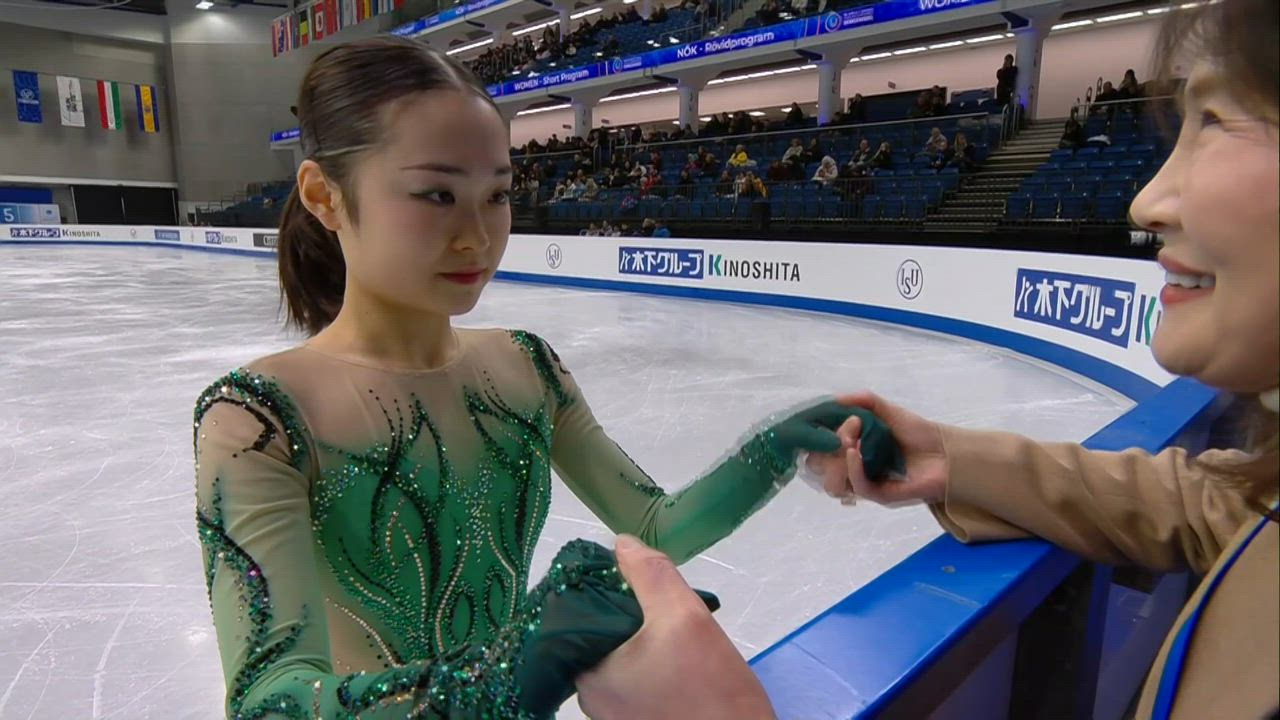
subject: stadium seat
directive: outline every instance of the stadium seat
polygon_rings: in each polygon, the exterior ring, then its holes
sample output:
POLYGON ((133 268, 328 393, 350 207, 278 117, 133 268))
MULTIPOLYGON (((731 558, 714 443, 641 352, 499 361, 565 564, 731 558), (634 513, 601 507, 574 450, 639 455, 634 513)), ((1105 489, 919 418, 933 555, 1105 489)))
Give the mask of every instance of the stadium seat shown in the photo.
POLYGON ((885 196, 882 201, 881 216, 886 219, 898 219, 903 217, 905 209, 905 199, 902 195, 885 196))
POLYGON ((927 213, 929 202, 929 197, 922 195, 908 195, 905 199, 905 217, 909 219, 918 220, 924 219, 927 213))
POLYGON ((1086 192, 1071 192, 1061 195, 1059 215, 1062 219, 1082 219, 1086 216, 1089 196, 1086 192))
POLYGON ((1121 193, 1101 193, 1094 199, 1093 210, 1093 217, 1100 220, 1119 221, 1127 219, 1128 213, 1128 203, 1121 193))
POLYGON ((1032 219, 1053 219, 1057 217, 1059 198, 1057 194, 1046 193, 1033 196, 1032 201, 1032 210, 1031 215, 1032 219))
POLYGON ((864 220, 873 220, 880 217, 882 202, 880 196, 871 195, 863 197, 860 212, 860 217, 864 220))
POLYGON ((1031 195, 1019 193, 1011 195, 1006 199, 1005 210, 1005 216, 1010 219, 1019 220, 1025 219, 1029 216, 1032 199, 1031 195))

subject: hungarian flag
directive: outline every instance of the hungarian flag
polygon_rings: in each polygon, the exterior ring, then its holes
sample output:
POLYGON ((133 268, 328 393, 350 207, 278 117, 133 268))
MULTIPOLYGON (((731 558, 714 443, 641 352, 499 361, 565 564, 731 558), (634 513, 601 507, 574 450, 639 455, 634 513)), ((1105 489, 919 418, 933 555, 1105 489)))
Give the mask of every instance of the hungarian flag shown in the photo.
POLYGON ((97 84, 98 94, 98 106, 102 129, 117 130, 121 128, 121 108, 118 84, 116 82, 99 80, 97 84))

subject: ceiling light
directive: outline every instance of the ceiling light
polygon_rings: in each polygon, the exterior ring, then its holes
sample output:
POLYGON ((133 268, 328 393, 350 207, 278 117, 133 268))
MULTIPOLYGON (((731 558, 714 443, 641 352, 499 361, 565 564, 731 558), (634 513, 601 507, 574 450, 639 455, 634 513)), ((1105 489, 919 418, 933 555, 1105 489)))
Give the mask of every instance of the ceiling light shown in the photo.
POLYGON ((1005 39, 1003 34, 997 34, 995 35, 983 36, 975 38, 967 39, 964 42, 968 44, 975 44, 1005 39))
POLYGON ((710 122, 712 118, 708 116, 706 117, 700 117, 699 120, 701 122, 710 122))
POLYGON ((491 37, 483 40, 465 45, 446 51, 446 55, 451 56, 482 47, 493 43, 495 38, 491 37))
POLYGON ((520 116, 536 114, 552 111, 571 108, 571 104, 561 104, 543 107, 524 110, 517 112, 516 115, 520 116))
POLYGON ((668 40, 670 44, 679 44, 680 42, 677 38, 668 36, 668 40))
POLYGON ((200 2, 196 3, 195 8, 201 10, 208 10, 214 7, 214 3, 210 0, 201 0, 200 2))
POLYGON ((757 111, 751 111, 747 114, 754 117, 760 117, 765 115, 765 112, 756 110, 757 111))
POLYGON ((918 47, 909 48, 893 51, 892 54, 896 56, 912 54, 927 51, 928 47, 920 46, 918 47))
POLYGON ((604 10, 600 7, 596 7, 591 9, 572 14, 570 15, 570 19, 574 20, 600 13, 604 10))
POLYGON ((849 64, 856 63, 854 62, 858 62, 862 59, 859 57, 854 57, 849 60, 849 64))
POLYGON ((1163 13, 1168 12, 1170 8, 1164 7, 1159 7, 1146 10, 1146 14, 1150 15, 1154 15, 1163 13))
POLYGON ((1134 18, 1143 16, 1143 12, 1139 11, 1129 12, 1096 18, 1096 22, 1103 23, 1134 18))
POLYGON ((960 46, 964 44, 964 42, 960 40, 952 41, 935 44, 928 46, 928 50, 937 50, 960 46))
POLYGON ((680 124, 679 120, 673 120, 671 124, 679 126, 680 124))
POLYGON ((863 56, 861 56, 862 61, 867 61, 889 57, 893 54, 890 52, 882 52, 863 56))
POLYGON ((1059 24, 1052 26, 1050 30, 1054 31, 1063 30, 1078 27, 1088 26, 1093 24, 1093 20, 1089 19, 1083 19, 1059 24))
POLYGON ((677 87, 667 86, 664 87, 611 96, 604 98, 599 101, 601 103, 646 96, 677 91, 677 87))
POLYGON ((543 29, 555 25, 559 23, 558 18, 550 21, 524 27, 511 32, 512 37, 516 37, 543 29))

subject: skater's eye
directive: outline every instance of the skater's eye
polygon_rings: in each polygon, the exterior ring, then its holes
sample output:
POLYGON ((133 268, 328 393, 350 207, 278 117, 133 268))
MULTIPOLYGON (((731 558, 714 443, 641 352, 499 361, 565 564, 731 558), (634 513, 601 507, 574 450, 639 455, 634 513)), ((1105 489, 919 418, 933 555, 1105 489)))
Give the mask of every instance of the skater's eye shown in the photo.
POLYGON ((500 205, 504 205, 509 203, 511 194, 510 190, 501 190, 494 193, 492 197, 492 203, 500 205))
POLYGON ((440 205, 452 205, 455 201, 455 197, 452 192, 440 190, 427 191, 412 193, 411 196, 417 199, 423 200, 430 203, 440 205))

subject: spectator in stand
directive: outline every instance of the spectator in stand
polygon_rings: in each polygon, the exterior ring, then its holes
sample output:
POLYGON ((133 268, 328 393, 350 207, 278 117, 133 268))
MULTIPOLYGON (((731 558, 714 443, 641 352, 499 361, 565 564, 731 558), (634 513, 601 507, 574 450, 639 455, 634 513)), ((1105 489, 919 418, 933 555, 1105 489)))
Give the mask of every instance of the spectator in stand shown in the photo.
POLYGON ((917 157, 924 156, 931 157, 936 157, 947 145, 946 139, 943 135, 939 127, 932 127, 930 135, 922 149, 917 155, 917 157))
POLYGON ((605 58, 612 58, 617 56, 620 51, 620 43, 616 37, 611 33, 606 35, 601 48, 601 52, 605 58))
POLYGON ((929 90, 921 92, 918 96, 915 104, 908 116, 909 119, 917 119, 930 117, 933 115, 932 94, 929 90))
POLYGON ((714 175, 721 170, 721 163, 718 157, 713 152, 702 150, 702 172, 706 175, 714 175))
POLYGON ((665 222, 665 220, 659 219, 655 221, 652 233, 652 237, 659 238, 670 238, 672 235, 665 222))
POLYGON ((793 179, 799 180, 803 178, 806 163, 804 159, 805 149, 799 138, 793 138, 790 142, 789 146, 780 160, 793 179))
POLYGON ((846 167, 847 169, 846 174, 850 177, 856 178, 865 176, 869 172, 874 154, 869 140, 864 137, 860 142, 859 147, 854 153, 846 167))
POLYGON ((748 183, 753 197, 764 199, 768 197, 767 187, 762 179, 753 171, 747 171, 748 183))
POLYGON ((1142 96, 1142 90, 1136 78, 1136 72, 1132 69, 1127 69, 1124 75, 1118 90, 1120 97, 1124 99, 1134 99, 1142 96))
POLYGON ((757 162, 749 157, 745 145, 739 144, 730 158, 727 163, 729 168, 738 169, 754 168, 758 166, 757 162))
POLYGON ((784 122, 785 127, 792 128, 798 128, 804 126, 806 118, 801 108, 798 103, 793 102, 789 110, 784 122))
POLYGON ((692 199, 695 192, 693 177, 687 169, 681 171, 677 182, 676 195, 685 199, 692 199))
POLYGON ((830 187, 839 179, 839 169, 835 159, 830 156, 824 156, 811 180, 812 181, 823 187, 830 187))
POLYGON ((776 0, 767 0, 754 15, 762 27, 776 24, 781 22, 781 8, 776 0))
POLYGON ((1002 67, 997 70, 996 97, 997 103, 1001 105, 1009 104, 1015 91, 1018 69, 1014 62, 1013 54, 1005 54, 1002 67))
POLYGON ((734 117, 732 129, 732 134, 737 135, 746 135, 751 133, 752 129, 752 118, 744 111, 739 111, 734 117))
POLYGON ((882 141, 876 153, 872 158, 871 165, 873 170, 888 170, 893 168, 893 158, 891 146, 888 141, 882 141))
POLYGON ((1085 132, 1084 128, 1073 113, 1064 126, 1064 130, 1058 145, 1059 149, 1069 149, 1074 150, 1084 146, 1086 142, 1085 132))
POLYGON ((819 162, 821 158, 825 155, 818 137, 814 136, 810 140, 802 157, 806 166, 810 163, 819 162))
POLYGON ((866 111, 864 98, 860 93, 856 93, 848 102, 847 110, 845 120, 849 124, 861 124, 866 122, 866 111))
POLYGON ((716 195, 723 197, 731 197, 735 195, 736 189, 736 179, 730 175, 729 171, 725 170, 721 174, 716 186, 716 195))
POLYGON ((933 170, 940 170, 948 164, 954 156, 954 152, 944 135, 941 140, 936 144, 937 152, 933 155, 929 165, 933 170))
POLYGON ((638 235, 642 237, 649 237, 653 236, 656 226, 655 221, 651 218, 646 217, 642 222, 638 235))
POLYGON ((935 85, 931 90, 931 114, 934 116, 942 116, 946 114, 946 104, 945 91, 939 86, 935 85))
POLYGON ((952 149, 953 153, 948 165, 956 167, 963 174, 969 173, 976 169, 977 165, 974 147, 968 142, 967 137, 963 132, 958 132, 955 137, 955 142, 952 149))
POLYGON ((768 180, 773 183, 785 182, 794 178, 794 173, 788 166, 779 160, 775 160, 770 165, 766 174, 768 180))
POLYGON ((586 230, 582 231, 582 234, 589 237, 597 237, 602 235, 602 228, 594 222, 591 222, 586 230))
POLYGON ((724 134, 726 129, 718 116, 712 115, 705 125, 703 132, 704 136, 713 137, 724 134))
POLYGON ((600 187, 593 176, 587 176, 584 183, 585 186, 585 190, 581 198, 588 201, 593 201, 597 199, 600 191, 600 187))

